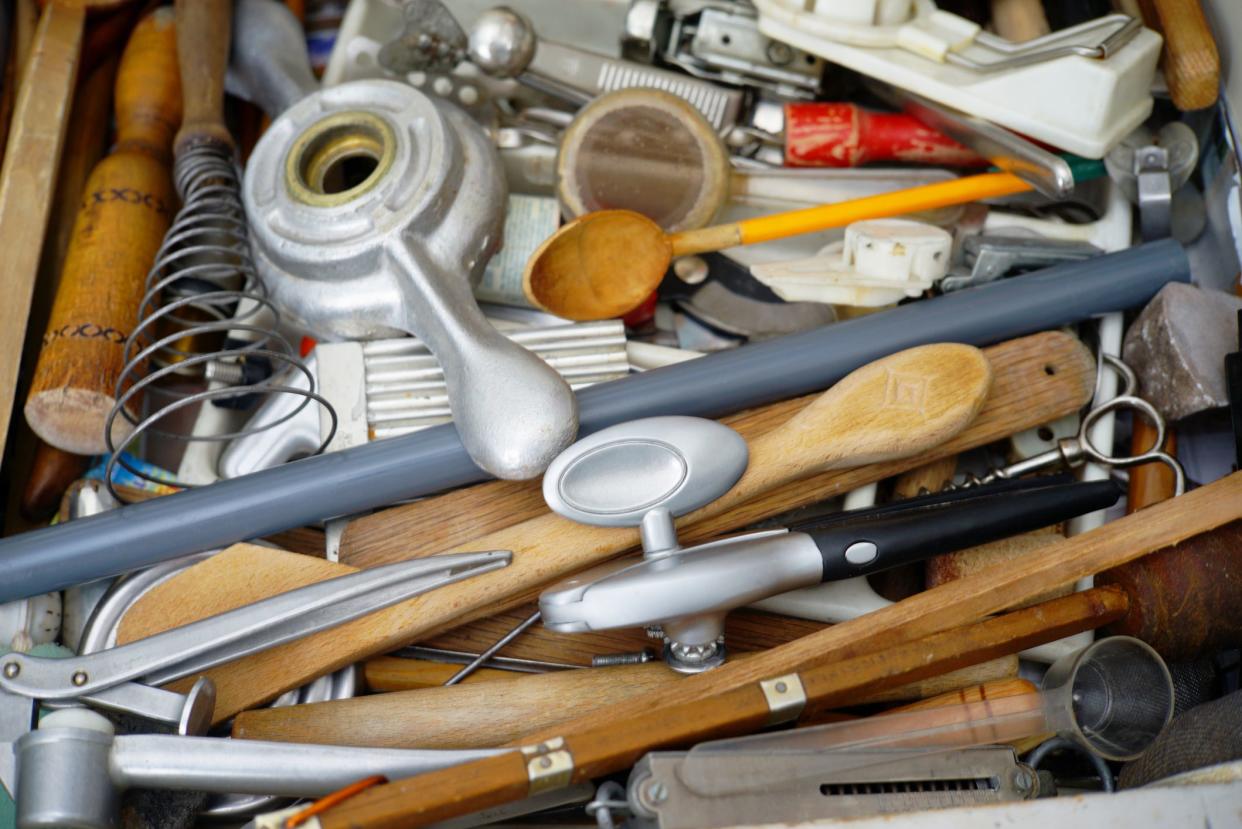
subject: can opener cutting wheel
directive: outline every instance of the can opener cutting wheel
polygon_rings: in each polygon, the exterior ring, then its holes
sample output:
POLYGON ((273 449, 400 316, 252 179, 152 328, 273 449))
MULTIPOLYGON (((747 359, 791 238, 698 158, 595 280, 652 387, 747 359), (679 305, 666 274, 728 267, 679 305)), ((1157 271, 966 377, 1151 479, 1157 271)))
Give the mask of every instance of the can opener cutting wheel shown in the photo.
POLYGON ((876 508, 848 512, 792 527, 754 532, 682 549, 673 519, 708 504, 729 490, 747 467, 746 442, 732 429, 713 421, 687 417, 660 417, 633 421, 608 428, 574 444, 551 463, 542 483, 545 500, 555 512, 578 522, 603 526, 639 526, 642 540, 643 560, 624 559, 589 570, 546 590, 539 598, 543 622, 552 630, 569 633, 641 626, 656 628, 665 642, 664 657, 672 669, 689 674, 716 667, 725 661, 724 620, 729 611, 778 594, 824 582, 859 576, 1037 528, 1112 505, 1121 494, 1112 481, 1073 483, 1062 477, 1009 481, 987 487, 918 498, 876 508))
POLYGON ((0 657, 0 783, 15 797, 18 829, 47 826, 113 827, 120 790, 130 787, 183 789, 241 793, 307 795, 327 793, 378 766, 383 774, 411 774, 478 757, 480 753, 411 752, 313 747, 199 737, 211 723, 216 693, 210 679, 201 676, 186 695, 156 686, 331 628, 443 586, 507 566, 512 556, 505 550, 426 558, 379 567, 304 587, 122 646, 65 659, 43 658, 13 652, 0 657), (136 715, 174 727, 178 735, 113 735, 111 723, 90 708, 136 715), (40 703, 62 709, 49 715, 35 728, 40 703))

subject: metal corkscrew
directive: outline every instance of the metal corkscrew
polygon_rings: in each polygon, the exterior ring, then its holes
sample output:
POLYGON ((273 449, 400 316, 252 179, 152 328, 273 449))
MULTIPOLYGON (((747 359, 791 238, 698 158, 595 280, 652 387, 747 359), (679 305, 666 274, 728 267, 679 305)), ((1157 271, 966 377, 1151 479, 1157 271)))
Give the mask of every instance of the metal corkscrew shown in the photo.
POLYGON ((1090 409, 1082 419, 1079 430, 1074 436, 1058 440, 1055 448, 1001 468, 995 468, 983 475, 967 474, 965 481, 948 485, 944 491, 952 491, 1048 471, 1063 467, 1073 469, 1089 462, 1116 469, 1127 468, 1153 462, 1163 463, 1173 471, 1176 495, 1182 495, 1185 490, 1185 472, 1178 460, 1161 449, 1165 443, 1167 424, 1164 418, 1152 404, 1137 395, 1138 382, 1134 371, 1123 361, 1114 355, 1103 354, 1104 365, 1116 371, 1123 381, 1120 394, 1090 409), (1143 453, 1116 456, 1096 447, 1090 436, 1095 424, 1106 414, 1127 410, 1147 419, 1155 428, 1156 436, 1151 448, 1143 453))

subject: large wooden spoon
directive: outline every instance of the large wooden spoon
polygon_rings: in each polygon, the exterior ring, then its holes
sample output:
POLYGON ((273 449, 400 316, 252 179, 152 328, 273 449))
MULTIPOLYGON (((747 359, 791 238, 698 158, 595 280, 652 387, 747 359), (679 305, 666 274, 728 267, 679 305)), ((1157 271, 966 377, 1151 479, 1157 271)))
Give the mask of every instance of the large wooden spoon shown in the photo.
POLYGON ((525 269, 523 286, 526 296, 534 305, 564 318, 585 321, 622 316, 645 300, 662 280, 673 257, 715 251, 844 226, 856 221, 896 216, 1031 190, 1031 185, 1010 173, 988 173, 837 203, 672 234, 642 214, 626 210, 606 210, 589 213, 566 224, 533 253, 525 269))

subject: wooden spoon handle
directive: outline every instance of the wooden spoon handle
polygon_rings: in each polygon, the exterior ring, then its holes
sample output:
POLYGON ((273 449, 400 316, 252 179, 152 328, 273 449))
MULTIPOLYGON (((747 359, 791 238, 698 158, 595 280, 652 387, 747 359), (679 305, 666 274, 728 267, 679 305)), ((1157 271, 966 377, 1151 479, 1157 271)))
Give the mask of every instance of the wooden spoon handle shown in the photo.
POLYGON ((231 135, 225 124, 223 115, 224 81, 229 52, 233 0, 175 0, 178 57, 184 97, 184 111, 182 124, 175 141, 175 151, 179 154, 195 144, 205 142, 219 143, 231 148, 233 144, 231 135))
POLYGON ((829 470, 895 460, 926 452, 964 430, 981 410, 991 386, 992 370, 980 349, 960 344, 937 344, 909 349, 876 361, 852 372, 778 429, 769 432, 750 443, 750 461, 746 473, 726 495, 686 518, 687 523, 726 511, 783 484, 829 470))
POLYGON ((673 257, 697 253, 710 252, 737 245, 753 244, 843 226, 862 220, 892 217, 1032 190, 1028 183, 1010 173, 985 173, 942 182, 846 201, 673 234, 668 237, 673 257))

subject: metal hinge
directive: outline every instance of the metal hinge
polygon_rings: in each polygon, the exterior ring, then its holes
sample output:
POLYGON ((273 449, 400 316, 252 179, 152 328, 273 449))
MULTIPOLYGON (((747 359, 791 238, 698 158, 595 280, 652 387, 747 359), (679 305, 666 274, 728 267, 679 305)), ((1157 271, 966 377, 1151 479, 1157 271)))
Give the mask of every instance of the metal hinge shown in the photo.
POLYGON ((765 697, 769 710, 768 724, 773 725, 792 721, 797 719, 805 707, 807 700, 805 690, 797 673, 791 673, 778 677, 761 681, 759 685, 765 697))
POLYGON ((570 784, 574 767, 574 760, 562 737, 558 737, 530 746, 522 747, 521 751, 527 758, 527 772, 530 785, 528 795, 532 796, 545 791, 562 788, 570 784))

